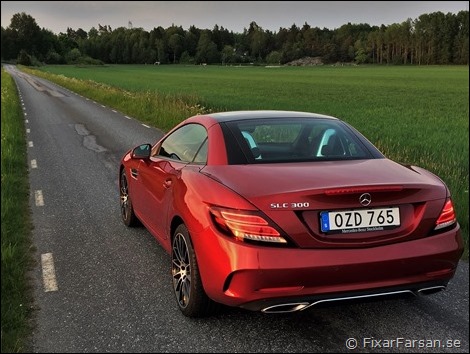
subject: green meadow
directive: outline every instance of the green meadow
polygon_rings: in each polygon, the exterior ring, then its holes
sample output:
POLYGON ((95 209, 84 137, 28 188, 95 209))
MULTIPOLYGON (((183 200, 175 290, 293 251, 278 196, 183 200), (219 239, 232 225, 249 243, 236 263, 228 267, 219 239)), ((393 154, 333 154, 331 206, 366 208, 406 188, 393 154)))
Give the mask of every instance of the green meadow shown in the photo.
POLYGON ((357 128, 387 156, 400 162, 417 165, 428 169, 441 177, 450 188, 468 249, 469 103, 469 66, 350 66, 286 67, 237 66, 112 65, 95 67, 59 66, 46 66, 41 68, 42 75, 61 84, 113 107, 164 130, 168 130, 175 124, 192 114, 214 111, 257 109, 279 109, 315 112, 335 116, 348 122, 357 128), (161 109, 171 102, 179 102, 168 111, 161 109))

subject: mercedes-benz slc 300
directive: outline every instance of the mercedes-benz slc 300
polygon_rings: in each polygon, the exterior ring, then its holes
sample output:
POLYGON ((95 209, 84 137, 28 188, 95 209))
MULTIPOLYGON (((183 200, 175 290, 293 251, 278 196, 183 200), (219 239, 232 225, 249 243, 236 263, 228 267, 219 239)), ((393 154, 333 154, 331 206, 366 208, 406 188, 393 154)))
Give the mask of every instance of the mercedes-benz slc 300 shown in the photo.
POLYGON ((346 122, 334 117, 304 112, 278 111, 237 111, 192 116, 181 122, 157 142, 137 146, 123 156, 119 169, 120 210, 123 223, 128 226, 142 224, 169 254, 172 286, 178 307, 186 317, 206 316, 222 305, 269 313, 280 313, 304 310, 316 305, 344 300, 378 298, 401 295, 424 295, 443 290, 454 275, 463 251, 463 242, 449 189, 439 177, 420 167, 400 164, 387 158, 366 138, 346 122))

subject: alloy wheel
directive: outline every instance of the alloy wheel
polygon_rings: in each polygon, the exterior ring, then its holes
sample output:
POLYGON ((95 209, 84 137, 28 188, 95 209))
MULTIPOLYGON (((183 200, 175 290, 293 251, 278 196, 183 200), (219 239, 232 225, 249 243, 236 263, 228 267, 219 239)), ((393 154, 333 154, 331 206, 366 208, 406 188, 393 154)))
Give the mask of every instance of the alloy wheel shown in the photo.
POLYGON ((191 267, 189 250, 184 237, 182 233, 177 233, 174 238, 173 244, 172 261, 172 268, 173 284, 175 293, 178 303, 181 308, 185 308, 189 303, 191 295, 191 267))

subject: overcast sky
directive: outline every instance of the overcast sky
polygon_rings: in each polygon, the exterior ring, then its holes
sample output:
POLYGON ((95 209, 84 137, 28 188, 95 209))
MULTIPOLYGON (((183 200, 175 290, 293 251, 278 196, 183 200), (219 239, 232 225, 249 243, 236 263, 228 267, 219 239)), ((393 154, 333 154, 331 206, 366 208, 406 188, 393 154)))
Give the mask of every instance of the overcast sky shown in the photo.
POLYGON ((416 19, 422 14, 440 11, 444 13, 450 12, 456 14, 460 11, 469 9, 469 1, 1 1, 1 27, 8 27, 14 14, 24 12, 34 18, 39 27, 48 29, 55 33, 66 32, 68 26, 75 30, 81 28, 87 32, 93 27, 98 28, 98 24, 111 26, 112 30, 118 27, 141 27, 148 31, 159 26, 166 28, 172 25, 181 26, 186 30, 192 25, 200 29, 212 29, 215 24, 239 34, 254 21, 265 30, 278 31, 280 27, 288 28, 295 24, 300 27, 306 22, 312 27, 335 29, 349 22, 354 24, 365 23, 373 25, 400 23, 409 18, 416 19))

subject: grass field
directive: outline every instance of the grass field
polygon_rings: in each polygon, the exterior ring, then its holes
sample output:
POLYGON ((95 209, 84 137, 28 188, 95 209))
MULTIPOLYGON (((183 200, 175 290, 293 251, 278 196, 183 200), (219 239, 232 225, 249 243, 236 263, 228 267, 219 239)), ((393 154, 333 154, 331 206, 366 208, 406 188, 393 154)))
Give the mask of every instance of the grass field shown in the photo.
POLYGON ((49 78, 73 89, 79 84, 85 88, 78 88, 82 94, 91 96, 162 129, 166 130, 189 115, 202 111, 219 111, 249 109, 282 109, 315 112, 339 117, 355 126, 387 156, 400 162, 418 165, 438 174, 448 185, 451 190, 466 243, 466 258, 468 253, 469 100, 469 68, 465 66, 429 66, 425 67, 399 66, 347 66, 341 67, 325 66, 309 68, 293 67, 268 68, 262 67, 170 66, 120 65, 97 67, 49 66, 40 68, 44 72, 62 75, 49 78), (124 90, 106 98, 106 91, 115 89, 94 84, 86 80, 91 80, 124 90), (168 112, 159 110, 167 103, 161 101, 162 97, 166 100, 180 102, 168 112), (94 85, 94 91, 87 88, 94 85), (71 80, 64 77, 79 79, 71 80))

